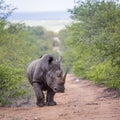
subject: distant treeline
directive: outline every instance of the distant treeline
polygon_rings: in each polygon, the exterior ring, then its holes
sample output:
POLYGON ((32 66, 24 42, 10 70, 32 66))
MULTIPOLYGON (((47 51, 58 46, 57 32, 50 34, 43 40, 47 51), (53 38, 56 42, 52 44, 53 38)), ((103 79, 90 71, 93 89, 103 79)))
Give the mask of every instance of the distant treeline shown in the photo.
POLYGON ((99 84, 103 84, 108 87, 113 89, 120 90, 120 2, 117 0, 82 0, 84 1, 78 0, 73 10, 69 10, 72 16, 73 21, 72 25, 68 26, 67 29, 60 31, 59 36, 62 41, 62 47, 63 45, 65 46, 61 48, 64 52, 64 64, 70 66, 71 70, 76 76, 80 77, 94 81, 94 83, 99 84))
POLYGON ((15 12, 7 19, 11 21, 11 20, 15 20, 19 21, 24 20, 22 21, 29 20, 36 20, 34 21, 38 20, 36 21, 43 20, 69 20, 70 18, 70 13, 69 13, 65 11, 56 11, 54 12, 15 12))

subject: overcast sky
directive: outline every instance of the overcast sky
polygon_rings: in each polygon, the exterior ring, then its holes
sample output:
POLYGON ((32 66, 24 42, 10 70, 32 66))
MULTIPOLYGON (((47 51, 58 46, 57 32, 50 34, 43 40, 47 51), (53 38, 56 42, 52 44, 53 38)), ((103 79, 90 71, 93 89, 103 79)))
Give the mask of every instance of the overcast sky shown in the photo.
POLYGON ((67 11, 68 9, 72 9, 74 5, 74 0, 5 0, 7 4, 10 3, 8 4, 13 4, 11 5, 17 8, 17 10, 15 11, 20 12, 29 12, 33 11, 31 12, 38 11, 67 11))

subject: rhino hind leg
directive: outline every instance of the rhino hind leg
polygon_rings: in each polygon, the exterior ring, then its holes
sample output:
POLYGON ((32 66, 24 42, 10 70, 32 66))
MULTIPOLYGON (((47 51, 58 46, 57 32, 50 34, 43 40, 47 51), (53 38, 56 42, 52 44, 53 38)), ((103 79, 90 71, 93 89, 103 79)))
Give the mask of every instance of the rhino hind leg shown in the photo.
POLYGON ((40 83, 34 83, 33 86, 37 100, 36 105, 40 107, 43 107, 45 104, 44 95, 39 84, 40 83))
POLYGON ((46 102, 47 107, 48 106, 52 106, 56 105, 56 101, 55 103, 54 98, 55 92, 51 91, 53 90, 48 90, 50 91, 47 91, 46 102))

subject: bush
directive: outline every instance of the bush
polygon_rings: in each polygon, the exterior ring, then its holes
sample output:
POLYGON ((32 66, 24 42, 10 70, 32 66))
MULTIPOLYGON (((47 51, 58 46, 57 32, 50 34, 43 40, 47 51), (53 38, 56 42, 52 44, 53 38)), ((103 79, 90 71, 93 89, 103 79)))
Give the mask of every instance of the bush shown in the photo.
POLYGON ((71 63, 71 69, 77 76, 93 80, 95 83, 107 85, 105 86, 119 90, 120 90, 120 37, 120 15, 119 17, 120 11, 120 3, 116 0, 85 0, 84 1, 78 0, 74 8, 70 11, 72 16, 72 19, 75 21, 68 27, 67 28, 67 34, 69 34, 69 36, 65 38, 66 37, 60 37, 64 40, 63 44, 66 43, 66 48, 64 54, 66 60, 68 59, 71 63))
POLYGON ((21 69, 11 68, 3 64, 1 64, 0 67, 0 105, 9 105, 12 101, 12 99, 20 96, 24 94, 25 92, 26 91, 22 89, 20 85, 22 79, 21 75, 22 77, 23 71, 21 69))
POLYGON ((120 71, 118 67, 116 66, 111 66, 111 61, 109 60, 104 62, 97 64, 99 65, 92 66, 88 72, 87 70, 86 76, 94 82, 94 83, 99 84, 103 84, 108 87, 110 88, 114 88, 115 89, 120 90, 120 80, 119 75, 120 71))

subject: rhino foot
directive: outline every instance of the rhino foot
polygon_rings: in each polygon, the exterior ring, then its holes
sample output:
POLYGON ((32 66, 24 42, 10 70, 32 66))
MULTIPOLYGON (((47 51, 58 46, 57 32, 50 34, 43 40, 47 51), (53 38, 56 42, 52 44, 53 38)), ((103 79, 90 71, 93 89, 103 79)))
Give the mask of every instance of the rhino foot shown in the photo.
POLYGON ((37 106, 41 107, 45 106, 45 103, 36 103, 37 106))
POLYGON ((52 106, 56 105, 56 102, 54 101, 50 101, 52 102, 47 102, 46 105, 48 106, 52 106))

